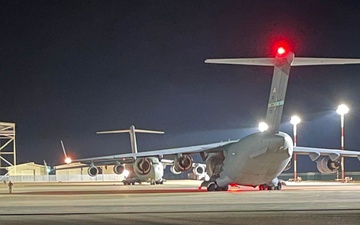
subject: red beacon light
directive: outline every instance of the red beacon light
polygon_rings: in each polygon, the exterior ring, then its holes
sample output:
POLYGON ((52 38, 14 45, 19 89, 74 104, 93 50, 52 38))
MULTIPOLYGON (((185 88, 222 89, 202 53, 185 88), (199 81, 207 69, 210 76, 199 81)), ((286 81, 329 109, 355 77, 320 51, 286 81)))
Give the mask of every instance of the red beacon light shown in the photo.
POLYGON ((284 55, 286 52, 285 48, 283 47, 279 47, 277 50, 277 54, 280 56, 284 55))

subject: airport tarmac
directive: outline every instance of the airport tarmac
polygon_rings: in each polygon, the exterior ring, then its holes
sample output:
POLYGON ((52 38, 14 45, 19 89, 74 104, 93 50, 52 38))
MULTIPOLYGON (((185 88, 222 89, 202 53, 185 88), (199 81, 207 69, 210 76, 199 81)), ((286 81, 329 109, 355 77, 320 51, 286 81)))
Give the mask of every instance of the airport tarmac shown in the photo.
POLYGON ((9 194, 6 185, 0 184, 0 225, 33 224, 258 224, 338 224, 360 224, 360 183, 341 183, 311 182, 289 183, 280 191, 262 191, 249 187, 233 188, 225 192, 208 192, 204 189, 198 190, 199 181, 183 180, 181 181, 168 181, 163 185, 154 186, 146 184, 131 186, 108 182, 86 183, 14 183, 13 194, 9 194))

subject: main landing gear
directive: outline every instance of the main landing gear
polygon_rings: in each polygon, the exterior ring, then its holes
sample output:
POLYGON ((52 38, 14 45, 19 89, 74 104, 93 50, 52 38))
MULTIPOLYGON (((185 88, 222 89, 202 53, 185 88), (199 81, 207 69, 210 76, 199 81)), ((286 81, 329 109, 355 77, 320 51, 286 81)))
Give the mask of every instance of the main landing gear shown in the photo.
POLYGON ((162 179, 158 181, 157 181, 152 180, 150 183, 150 185, 156 185, 163 184, 164 180, 162 179))
POLYGON ((215 182, 211 182, 207 187, 207 191, 227 191, 228 189, 228 184, 226 187, 222 187, 218 186, 215 182))
POLYGON ((134 177, 130 178, 125 178, 127 179, 123 180, 123 184, 126 185, 135 185, 136 183, 141 184, 141 182, 138 178, 134 177))
POLYGON ((141 182, 139 181, 128 181, 127 180, 123 181, 123 184, 126 185, 135 185, 135 183, 141 184, 141 182))
POLYGON ((265 190, 280 190, 282 189, 282 185, 281 182, 277 182, 279 183, 275 186, 265 184, 261 185, 258 186, 258 187, 260 191, 265 190))

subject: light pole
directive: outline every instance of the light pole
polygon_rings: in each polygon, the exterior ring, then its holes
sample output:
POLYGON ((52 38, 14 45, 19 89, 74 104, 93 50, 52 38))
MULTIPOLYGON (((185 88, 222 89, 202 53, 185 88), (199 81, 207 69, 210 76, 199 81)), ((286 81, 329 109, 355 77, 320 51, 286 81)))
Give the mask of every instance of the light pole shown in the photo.
MULTIPOLYGON (((293 126, 293 130, 294 146, 298 145, 297 144, 297 123, 298 125, 301 121, 301 120, 298 116, 294 115, 296 116, 292 116, 290 122, 293 126)), ((297 181, 297 156, 294 152, 294 158, 293 156, 294 162, 294 181, 297 181)))
MULTIPOLYGON (((349 108, 344 104, 340 104, 342 105, 339 105, 336 111, 341 117, 341 149, 344 150, 344 115, 348 113, 349 112, 349 108)), ((342 181, 343 183, 345 180, 344 161, 344 157, 342 156, 341 156, 341 161, 342 181)))

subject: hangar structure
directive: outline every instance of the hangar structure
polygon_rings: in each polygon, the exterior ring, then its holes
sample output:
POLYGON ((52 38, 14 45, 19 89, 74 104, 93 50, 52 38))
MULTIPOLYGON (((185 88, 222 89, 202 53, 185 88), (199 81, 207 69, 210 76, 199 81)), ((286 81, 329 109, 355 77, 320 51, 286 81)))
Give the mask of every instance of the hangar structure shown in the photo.
POLYGON ((45 166, 46 165, 43 165, 37 164, 33 162, 29 162, 27 163, 19 164, 15 166, 11 166, 7 167, 9 177, 10 176, 37 176, 42 175, 40 176, 47 175, 48 173, 45 166))
POLYGON ((14 168, 14 169, 15 170, 11 172, 16 174, 16 146, 15 123, 7 122, 0 122, 0 172, 5 169, 6 169, 10 166, 14 168))
MULTIPOLYGON (((84 175, 88 176, 88 172, 89 166, 86 165, 78 162, 76 162, 74 163, 58 165, 54 167, 56 176, 57 175, 84 175)), ((114 166, 113 165, 110 165, 106 166, 100 166, 98 167, 100 174, 114 174, 113 170, 114 166)))

